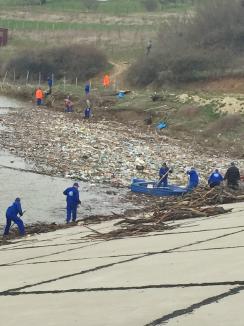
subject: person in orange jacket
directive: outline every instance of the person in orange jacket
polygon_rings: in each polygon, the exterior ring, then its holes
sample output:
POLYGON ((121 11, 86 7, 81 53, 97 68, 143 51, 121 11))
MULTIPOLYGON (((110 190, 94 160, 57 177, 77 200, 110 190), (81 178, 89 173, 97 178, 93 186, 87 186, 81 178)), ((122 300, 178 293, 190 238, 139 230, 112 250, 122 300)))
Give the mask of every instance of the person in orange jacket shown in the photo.
POLYGON ((109 75, 106 74, 103 79, 103 84, 105 89, 106 88, 110 86, 110 79, 109 75))
POLYGON ((35 93, 36 102, 37 106, 40 106, 42 104, 44 96, 44 94, 41 88, 39 87, 38 87, 35 93))

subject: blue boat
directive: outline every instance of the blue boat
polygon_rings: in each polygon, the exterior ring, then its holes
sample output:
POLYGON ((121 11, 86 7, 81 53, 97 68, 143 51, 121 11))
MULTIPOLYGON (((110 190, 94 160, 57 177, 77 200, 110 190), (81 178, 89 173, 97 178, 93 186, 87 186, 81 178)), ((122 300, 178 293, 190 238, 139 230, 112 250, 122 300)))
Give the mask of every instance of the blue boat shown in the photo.
POLYGON ((130 187, 131 191, 136 193, 140 193, 148 195, 157 196, 180 196, 188 192, 189 190, 188 188, 182 187, 175 185, 168 185, 168 187, 158 186, 158 181, 152 181, 146 182, 145 180, 141 179, 133 179, 133 181, 130 187))

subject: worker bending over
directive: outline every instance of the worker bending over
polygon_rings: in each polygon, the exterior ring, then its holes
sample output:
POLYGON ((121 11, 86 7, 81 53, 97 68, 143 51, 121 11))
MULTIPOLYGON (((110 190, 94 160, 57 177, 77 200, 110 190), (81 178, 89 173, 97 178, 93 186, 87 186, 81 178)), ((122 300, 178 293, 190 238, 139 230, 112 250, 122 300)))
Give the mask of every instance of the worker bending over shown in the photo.
POLYGON ((71 100, 70 96, 67 96, 67 99, 66 97, 64 101, 65 107, 65 112, 71 113, 72 111, 73 113, 73 102, 71 100))
POLYGON ((197 187, 199 183, 199 177, 197 172, 192 166, 191 168, 188 172, 187 170, 187 175, 189 176, 189 180, 188 187, 189 189, 193 189, 197 187))
POLYGON ((218 169, 215 169, 215 170, 210 176, 208 180, 208 185, 209 183, 210 188, 212 188, 216 186, 219 186, 223 180, 223 176, 220 174, 218 169))
POLYGON ((22 216, 23 214, 21 205, 20 198, 16 198, 13 204, 9 207, 8 208, 6 212, 6 224, 4 232, 4 236, 8 235, 11 225, 12 222, 16 224, 17 225, 19 230, 19 233, 21 236, 25 235, 25 229, 24 224, 22 220, 18 215, 22 216))

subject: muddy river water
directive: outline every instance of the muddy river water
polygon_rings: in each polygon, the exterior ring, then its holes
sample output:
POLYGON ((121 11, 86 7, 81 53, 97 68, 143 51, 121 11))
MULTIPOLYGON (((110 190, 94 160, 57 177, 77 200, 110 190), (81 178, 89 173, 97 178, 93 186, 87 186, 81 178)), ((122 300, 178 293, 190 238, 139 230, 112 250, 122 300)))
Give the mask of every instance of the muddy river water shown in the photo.
MULTIPOLYGON (((63 194, 64 189, 72 185, 75 180, 38 174, 35 170, 34 164, 30 162, 29 163, 18 157, 13 156, 8 152, 0 150, 0 225, 5 224, 5 213, 6 209, 13 201, 17 197, 21 197, 22 207, 26 212, 23 218, 25 223, 44 222, 50 223, 52 222, 63 223, 65 220, 65 197, 63 194)), ((99 214, 108 215, 113 213, 121 213, 128 209, 134 209, 135 205, 123 199, 130 190, 124 189, 119 189, 104 185, 97 185, 89 183, 79 182, 80 186, 80 198, 82 203, 78 210, 78 218, 99 214)), ((11 110, 20 110, 27 104, 6 97, 0 96, 0 116, 7 113, 11 110)), ((0 129, 5 132, 13 132, 10 130, 5 130, 0 121, 0 129)))

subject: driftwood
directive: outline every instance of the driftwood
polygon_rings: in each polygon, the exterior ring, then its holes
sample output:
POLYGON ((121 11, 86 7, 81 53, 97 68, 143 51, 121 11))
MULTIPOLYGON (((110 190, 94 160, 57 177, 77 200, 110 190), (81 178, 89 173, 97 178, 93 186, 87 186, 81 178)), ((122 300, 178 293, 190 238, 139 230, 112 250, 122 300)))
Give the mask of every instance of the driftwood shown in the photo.
POLYGON ((156 210, 151 218, 141 218, 133 219, 125 218, 118 222, 113 225, 116 226, 120 226, 120 228, 106 233, 90 236, 97 238, 112 239, 131 236, 137 236, 148 233, 152 232, 168 230, 174 228, 174 226, 166 224, 165 221, 205 217, 217 215, 227 213, 231 211, 232 209, 227 210, 222 207, 216 206, 205 207, 199 209, 188 207, 177 207, 170 210, 156 210))
MULTIPOLYGON (((152 232, 164 231, 173 228, 177 226, 166 224, 166 222, 171 221, 194 218, 210 217, 231 212, 233 209, 226 209, 218 205, 224 203, 236 202, 244 200, 244 193, 233 193, 221 187, 216 187, 211 189, 207 188, 200 188, 180 198, 170 197, 160 198, 151 209, 150 214, 146 217, 134 217, 136 218, 121 217, 122 219, 114 224, 114 226, 118 226, 118 229, 102 234, 103 239, 111 239, 132 236, 138 236, 152 232)), ((101 237, 98 235, 93 235, 93 237, 101 237)))

